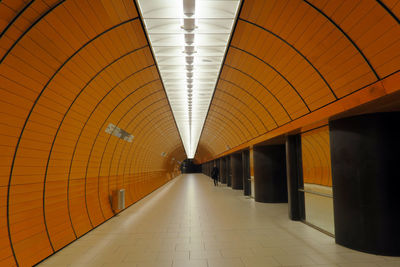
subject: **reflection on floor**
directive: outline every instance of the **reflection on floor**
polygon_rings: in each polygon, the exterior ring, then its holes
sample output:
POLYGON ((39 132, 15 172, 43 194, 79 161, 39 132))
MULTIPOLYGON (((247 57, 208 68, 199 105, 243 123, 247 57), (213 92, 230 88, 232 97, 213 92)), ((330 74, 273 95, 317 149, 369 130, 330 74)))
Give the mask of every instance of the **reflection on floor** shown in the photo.
POLYGON ((249 266, 253 267, 284 266, 332 266, 361 267, 378 266, 385 267, 400 266, 400 257, 382 257, 358 252, 336 245, 334 239, 302 223, 288 220, 287 204, 267 204, 257 203, 252 199, 243 196, 242 191, 233 190, 224 186, 214 187, 211 179, 201 174, 187 174, 174 180, 83 237, 62 250, 39 265, 40 266, 177 266, 188 267, 193 266, 224 267, 249 266))

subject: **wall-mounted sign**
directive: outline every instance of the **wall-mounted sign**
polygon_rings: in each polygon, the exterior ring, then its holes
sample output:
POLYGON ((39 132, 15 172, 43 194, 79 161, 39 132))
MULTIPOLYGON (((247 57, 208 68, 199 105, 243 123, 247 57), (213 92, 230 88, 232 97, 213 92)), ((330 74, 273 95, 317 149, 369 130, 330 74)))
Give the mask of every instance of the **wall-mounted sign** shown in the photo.
POLYGON ((128 142, 132 142, 134 137, 134 136, 130 134, 124 130, 111 123, 107 126, 105 132, 111 135, 113 135, 119 138, 128 142))

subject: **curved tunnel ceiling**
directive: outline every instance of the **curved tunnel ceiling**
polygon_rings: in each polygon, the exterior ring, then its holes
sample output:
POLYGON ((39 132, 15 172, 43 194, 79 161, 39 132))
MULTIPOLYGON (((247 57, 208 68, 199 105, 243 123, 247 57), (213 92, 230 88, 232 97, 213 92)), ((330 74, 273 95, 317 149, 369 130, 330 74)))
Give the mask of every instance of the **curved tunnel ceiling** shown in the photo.
POLYGON ((357 92, 391 76, 398 76, 400 67, 400 1, 380 1, 310 0, 245 0, 243 4, 223 66, 200 140, 196 158, 200 161, 214 158, 233 148, 294 122, 357 92))
POLYGON ((0 266, 31 266, 78 238, 114 215, 110 200, 112 190, 126 188, 127 205, 134 203, 176 175, 178 163, 186 157, 163 85, 134 2, 126 0, 110 0, 94 1, 72 0, 61 1, 49 0, 5 0, 0 2, 0 87, 1 115, 0 222, 0 266), (111 123, 122 130, 106 132, 111 123), (125 137, 132 136, 133 140, 125 137))

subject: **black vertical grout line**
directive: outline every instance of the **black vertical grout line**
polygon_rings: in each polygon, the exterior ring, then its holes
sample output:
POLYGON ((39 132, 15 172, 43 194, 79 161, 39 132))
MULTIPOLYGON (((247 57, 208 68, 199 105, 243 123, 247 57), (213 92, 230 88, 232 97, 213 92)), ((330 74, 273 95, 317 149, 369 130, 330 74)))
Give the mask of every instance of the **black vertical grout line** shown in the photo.
MULTIPOLYGON (((266 106, 261 103, 259 99, 258 99, 252 94, 245 89, 243 88, 239 85, 234 82, 227 80, 223 78, 220 78, 220 80, 230 84, 246 93, 251 97, 258 103, 260 104, 260 105, 267 113, 269 115, 276 126, 276 128, 280 126, 278 124, 266 106)), ((270 130, 266 127, 265 127, 268 132, 270 130)))
MULTIPOLYGON (((115 126, 119 127, 118 126, 125 116, 134 109, 137 105, 141 103, 148 98, 153 96, 160 92, 160 89, 149 94, 142 98, 132 106, 129 109, 125 114, 121 116, 115 126)), ((112 136, 112 134, 110 134, 107 138, 107 140, 104 146, 98 169, 98 175, 97 175, 100 179, 100 175, 104 157, 109 142, 112 136)), ((108 188, 107 192, 109 196, 110 194, 110 176, 112 164, 113 159, 115 150, 116 149, 118 144, 121 139, 119 139, 114 147, 114 152, 113 150, 112 156, 110 160, 108 175, 107 179, 108 183, 108 188)), ((125 98, 116 106, 109 115, 104 122, 102 126, 104 126, 109 117, 111 116, 114 111, 126 98, 125 98)), ((162 100, 158 100, 158 101, 153 102, 153 104, 158 102, 162 100)), ((100 132, 100 129, 96 137, 97 138, 100 132)), ((86 173, 85 177, 85 181, 86 181, 87 173, 86 173)), ((87 168, 88 170, 89 163, 87 164, 87 168)), ((133 95, 134 94, 129 94, 129 96, 133 95)))
MULTIPOLYGON (((251 134, 250 130, 246 127, 245 126, 241 120, 236 116, 231 113, 225 108, 224 108, 217 104, 215 104, 215 108, 216 107, 220 109, 221 109, 227 113, 232 115, 232 117, 239 121, 239 123, 244 127, 242 128, 246 129, 250 136, 251 136, 251 134)), ((221 115, 229 120, 233 122, 233 120, 232 120, 226 116, 219 112, 214 110, 216 113, 221 115)), ((246 138, 246 136, 240 127, 239 128, 235 122, 234 124, 240 131, 245 138, 246 138)), ((226 103, 226 101, 220 100, 219 101, 226 103)), ((237 107, 233 107, 236 109, 237 109, 237 107)), ((253 127, 255 126, 251 123, 253 126, 253 127)), ((246 118, 248 117, 246 116, 245 116, 246 118)), ((215 98, 218 99, 220 98, 215 98)), ((257 130, 256 131, 257 133, 257 130)))
MULTIPOLYGON (((113 111, 118 108, 119 105, 126 99, 141 89, 145 88, 148 85, 154 82, 159 80, 160 79, 155 79, 150 81, 143 84, 127 95, 120 101, 108 115, 99 129, 92 145, 89 153, 88 158, 86 165, 85 182, 85 189, 86 191, 86 187, 87 175, 91 156, 98 137, 105 124, 108 119, 112 114, 113 111)), ((97 179, 98 189, 98 198, 100 206, 101 211, 103 212, 103 209, 101 205, 100 196, 100 189, 99 191, 100 183, 100 179, 97 179)), ((122 81, 118 83, 117 84, 113 89, 121 83, 122 81)), ((98 103, 99 104, 104 99, 108 94, 98 103)), ((85 202, 87 206, 87 200, 85 196, 85 202)), ((72 160, 71 158, 71 163, 70 167, 72 167, 72 160)), ((104 213, 103 214, 103 218, 105 218, 104 213)), ((101 167, 101 163, 99 168, 100 169, 101 167)), ((76 142, 76 148, 77 146, 78 142, 77 144, 76 142)), ((97 107, 98 105, 96 105, 96 109, 97 107)), ((155 65, 150 65, 153 66, 155 65)))
MULTIPOLYGON (((139 133, 138 131, 138 136, 143 132, 146 127, 150 122, 155 122, 153 121, 149 121, 143 126, 145 127, 140 128, 139 133)), ((169 117, 168 113, 166 116, 162 116, 161 119, 157 120, 155 124, 156 125, 161 125, 157 122, 163 121, 167 118, 169 117)), ((130 151, 131 151, 133 146, 130 146, 130 148, 128 152, 127 157, 128 158, 131 153, 130 151)), ((129 190, 130 194, 131 197, 133 202, 134 196, 132 194, 131 190, 129 190)), ((129 171, 131 168, 131 164, 132 166, 133 158, 130 162, 130 166, 129 171)), ((127 166, 125 164, 124 167, 124 171, 126 167, 127 166)), ((146 133, 144 136, 148 136, 146 133)), ((126 164, 127 164, 127 159, 125 163, 126 164)), ((161 99, 160 101, 163 100, 165 99, 161 99)), ((148 139, 144 139, 142 140, 146 140, 148 139)), ((143 121, 142 119, 141 123, 143 121)), ((138 148, 140 147, 138 146, 137 146, 138 148)), ((164 105, 167 106, 169 105, 164 105)), ((134 150, 135 152, 135 149, 134 150)))
MULTIPOLYGON (((152 55, 153 60, 156 66, 157 72, 160 78, 161 83, 164 90, 165 95, 171 110, 171 113, 174 119, 175 124, 176 128, 181 140, 182 146, 184 148, 182 136, 180 134, 178 126, 176 122, 174 114, 166 91, 165 86, 163 81, 159 70, 158 63, 155 58, 155 57, 151 44, 149 40, 148 33, 146 27, 144 26, 143 19, 143 15, 137 3, 138 0, 132 0, 134 4, 139 15, 139 19, 147 42, 151 48, 150 50, 152 55)), ((184 149, 185 153, 186 155, 186 151, 184 149)))
MULTIPOLYGON (((156 121, 156 125, 157 124, 161 121, 164 121, 164 118, 168 118, 169 117, 168 113, 167 115, 156 121)), ((129 172, 131 172, 133 160, 131 160, 129 166, 129 172)), ((144 128, 141 128, 139 133, 137 134, 140 135, 144 130, 144 128)), ((135 151, 135 148, 132 153, 131 153, 132 155, 135 151)), ((137 149, 141 148, 138 145, 137 149)), ((147 134, 143 135, 146 136, 147 136, 147 134)), ((147 140, 146 138, 145 140, 147 140)), ((132 149, 132 146, 131 147, 132 149)), ((130 151, 129 152, 130 154, 130 151)))
MULTIPOLYGON (((236 136, 230 135, 221 135, 223 134, 219 135, 224 137, 223 138, 224 140, 228 140, 229 142, 229 143, 233 144, 236 143, 236 138, 233 138, 236 136)), ((217 122, 217 117, 210 119, 210 122, 213 123, 211 127, 213 127, 214 124, 218 124, 217 122)), ((214 130, 216 131, 214 132, 221 133, 221 131, 214 130)), ((216 137, 218 135, 215 135, 215 139, 216 137)), ((221 120, 219 117, 218 119, 221 120)), ((218 129, 217 127, 216 129, 218 129)))
POLYGON ((265 31, 269 33, 280 40, 286 44, 290 47, 299 55, 316 71, 320 77, 324 82, 327 86, 331 92, 335 99, 339 99, 338 98, 329 84, 322 74, 319 71, 311 62, 311 61, 296 48, 291 44, 289 43, 284 39, 275 33, 255 23, 245 19, 241 18, 239 18, 239 20, 247 23, 260 29, 265 31))
POLYGON ((279 76, 285 80, 296 93, 299 97, 307 109, 310 114, 311 111, 310 109, 303 98, 299 92, 287 78, 274 67, 270 64, 265 61, 259 57, 250 52, 240 48, 233 45, 231 47, 249 55, 253 57, 262 62, 276 72, 279 76))
MULTIPOLYGON (((20 10, 7 25, 0 34, 0 40, 3 36, 14 23, 26 10, 28 8, 32 5, 35 0, 31 0, 30 2, 23 7, 24 8, 20 10)), ((0 4, 1 2, 1 0, 0 0, 0 4)))
MULTIPOLYGON (((87 208, 88 214, 89 218, 90 217, 88 205, 87 207, 87 193, 86 195, 87 189, 87 178, 90 161, 90 155, 88 159, 88 160, 86 164, 85 183, 84 187, 85 193, 85 204, 87 208)), ((111 89, 113 89, 123 84, 122 82, 133 76, 133 74, 140 72, 140 71, 148 68, 153 66, 155 65, 150 65, 134 73, 129 75, 126 77, 122 79, 119 77, 121 80, 111 89)), ((103 157, 103 155, 99 166, 99 167, 97 183, 97 189, 99 190, 99 189, 100 183, 100 174, 103 157)), ((103 208, 102 208, 100 200, 100 190, 99 192, 98 190, 98 200, 100 209, 102 213, 103 219, 105 219, 103 208)), ((123 93, 128 93, 122 87, 121 88, 121 89, 123 93)), ((101 99, 101 103, 105 98, 105 96, 101 99)), ((96 137, 97 138, 100 132, 100 129, 96 137)), ((131 91, 129 95, 135 91, 136 89, 133 91, 131 91)), ((148 46, 149 45, 145 45, 143 48, 148 46)), ((112 114, 109 114, 108 118, 112 114)), ((90 154, 93 152, 91 150, 90 154)), ((106 97, 109 94, 107 93, 106 97)), ((121 103, 122 102, 120 102, 117 106, 121 103)), ((112 136, 110 135, 109 139, 112 136)), ((132 102, 131 100, 132 104, 135 104, 132 102)), ((103 150, 103 154, 104 156, 104 152, 103 150)), ((120 96, 123 97, 123 95, 120 96)), ((97 104, 96 107, 97 109, 97 104)), ((72 167, 72 162, 71 165, 72 167)))
MULTIPOLYGON (((315 133, 314 135, 310 135, 310 138, 318 144, 313 146, 312 145, 313 149, 317 149, 315 148, 318 147, 320 151, 324 152, 324 150, 322 146, 318 137, 320 135, 315 136, 315 133)), ((318 155, 318 159, 320 163, 320 166, 323 166, 322 162, 323 162, 322 158, 319 156, 318 155)), ((323 171, 321 168, 321 172, 320 177, 323 177, 323 171)), ((322 155, 325 159, 325 153, 322 153, 322 155)), ((329 138, 329 135, 328 136, 329 138)), ((327 161, 328 163, 328 160, 327 161)))
POLYGON ((227 66, 227 67, 235 70, 239 72, 253 80, 266 90, 272 97, 274 99, 275 99, 282 108, 288 117, 290 121, 294 121, 293 120, 289 113, 286 109, 285 107, 273 93, 263 84, 251 75, 244 71, 240 69, 230 65, 226 64, 224 65, 227 66))
MULTIPOLYGON (((156 101, 147 106, 139 112, 126 124, 126 129, 128 129, 133 122, 142 112, 156 103, 160 102, 165 99, 160 99, 156 101)), ((127 146, 123 146, 122 150, 120 153, 119 159, 118 161, 117 174, 118 176, 118 171, 120 164, 123 152, 125 151, 125 147, 127 146)), ((144 117, 137 125, 141 124, 141 122, 147 117, 144 117)), ((116 146, 119 144, 120 140, 117 140, 117 142, 116 146)), ((112 157, 113 158, 114 158, 115 148, 112 157)), ((110 165, 109 175, 110 177, 110 173, 111 167, 110 165)))
MULTIPOLYGON (((115 59, 109 63, 105 66, 93 76, 92 77, 84 86, 76 96, 64 114, 63 117, 60 122, 52 142, 48 157, 44 176, 43 189, 43 212, 45 223, 45 225, 47 225, 46 221, 45 200, 46 185, 49 163, 50 165, 51 156, 58 134, 62 126, 64 121, 72 107, 76 101, 84 91, 91 83, 94 79, 98 77, 101 73, 116 62, 123 58, 136 52, 148 46, 144 46, 133 50, 128 52, 116 59, 115 59)), ((51 239, 46 226, 46 231, 50 242, 52 244, 51 239)), ((72 220, 71 223, 72 225, 72 220)))
MULTIPOLYGON (((232 29, 227 46, 224 57, 219 70, 218 78, 217 78, 215 86, 210 102, 204 121, 201 132, 199 138, 199 144, 204 130, 204 127, 208 118, 209 113, 211 105, 212 105, 215 92, 218 86, 218 85, 222 72, 231 44, 239 19, 245 0, 238 0, 242 2, 239 3, 240 7, 239 7, 235 18, 235 22, 232 29)), ((198 146, 197 145, 194 155, 196 155, 198 146)))
MULTIPOLYGON (((139 112, 128 122, 125 128, 127 129, 127 132, 130 125, 139 115, 142 112, 146 109, 154 104, 159 102, 164 99, 161 99, 147 106, 139 112)), ((121 162, 121 159, 127 145, 124 145, 122 149, 121 150, 120 155, 118 160, 116 176, 118 176, 120 166, 121 162)), ((121 139, 119 139, 118 141, 117 139, 117 144, 116 144, 112 155, 112 159, 114 158, 114 155, 117 147, 121 139)), ((122 184, 124 188, 124 174, 122 174, 122 184)), ((112 160, 110 161, 109 175, 110 177, 111 171, 111 164, 112 160)), ((133 143, 133 140, 132 143, 129 147, 132 147, 133 143)), ((142 121, 144 119, 143 117, 142 121)), ((132 131, 131 134, 133 133, 132 131)), ((129 150, 128 153, 130 150, 129 148, 129 150)), ((125 163, 126 165, 126 160, 125 163)), ((132 195, 131 196, 132 198, 132 195)))
MULTIPOLYGON (((126 170, 128 162, 128 158, 131 153, 132 147, 134 146, 130 146, 127 154, 128 155, 126 159, 125 160, 124 168, 123 177, 125 177, 126 170)), ((131 173, 131 169, 133 160, 131 160, 129 166, 129 173, 131 173)), ((134 197, 132 195, 132 192, 130 192, 131 194, 130 194, 133 201, 134 197)), ((185 149, 181 146, 178 146, 183 149, 185 149)), ((140 133, 142 130, 142 129, 138 132, 140 133)))
MULTIPOLYGON (((339 98, 331 102, 325 104, 317 108, 312 112, 314 112, 332 104, 340 100, 353 94, 370 86, 377 82, 378 81, 374 81, 352 92, 342 96, 339 98)), ((272 129, 250 139, 230 149, 231 150, 232 150, 239 146, 249 142, 269 132, 270 131, 277 129, 279 127, 277 127, 273 129, 272 129)), ((397 73, 400 73, 400 70, 397 70, 386 76, 381 79, 385 79, 397 73)), ((235 84, 227 80, 221 79, 222 80, 229 83, 233 84, 237 87, 245 91, 246 92, 243 88, 239 87, 235 84)), ((303 117, 309 115, 309 113, 300 116, 293 120, 295 121, 302 118, 303 117)), ((292 122, 289 121, 279 126, 280 127, 288 124, 292 122)), ((225 151, 220 153, 216 156, 221 157, 219 156, 226 152, 227 151, 225 151)))
MULTIPOLYGON (((78 239, 79 239, 91 232, 99 226, 102 225, 107 222, 115 216, 109 217, 111 218, 106 219, 102 222, 95 228, 90 229, 90 230, 83 234, 75 240, 71 241, 67 244, 62 247, 53 254, 49 255, 46 257, 33 264, 33 266, 36 266, 44 261, 49 258, 56 253, 70 245, 78 239)), ((145 195, 139 200, 143 199, 148 196, 160 188, 156 188, 148 193, 148 194, 145 195)), ((123 210, 120 212, 123 212, 133 205, 135 203, 132 203, 123 210)), ((163 186, 170 182, 170 180, 162 185, 163 186)))
POLYGON ((393 11, 380 0, 375 0, 379 3, 378 4, 382 6, 383 9, 384 7, 385 11, 387 11, 393 18, 398 24, 400 24, 400 20, 393 12, 393 11))
MULTIPOLYGON (((94 113, 105 98, 118 86, 123 82, 138 73, 152 67, 153 65, 149 65, 132 73, 114 85, 101 99, 95 106, 88 117, 83 125, 74 145, 74 149, 72 153, 72 157, 70 161, 70 166, 68 175, 67 196, 68 196, 67 200, 67 204, 69 207, 69 181, 71 173, 72 167, 72 162, 75 156, 76 150, 81 137, 86 126, 94 113)), ((103 218, 105 219, 104 213, 101 206, 100 205, 100 209, 102 213, 103 218)), ((71 220, 70 212, 69 210, 69 215, 71 220)), ((71 226, 72 224, 72 219, 71 221, 71 226)))
MULTIPOLYGON (((10 199, 11 183, 13 175, 14 167, 15 162, 17 153, 25 128, 34 108, 49 82, 48 82, 39 94, 32 106, 29 112, 21 130, 15 149, 10 169, 9 179, 7 189, 7 206, 6 210, 7 218, 7 228, 10 246, 15 262, 18 267, 19 265, 15 252, 12 240, 10 225, 10 199)), ((13 44, 7 51, 0 60, 0 65, 9 53, 28 31, 34 27, 38 22, 62 3, 66 0, 62 0, 57 4, 47 11, 27 29, 25 31, 13 44)), ((62 65, 51 78, 52 79, 55 75, 62 67, 62 65)), ((54 249, 51 244, 50 239, 49 241, 54 253, 54 249)))
MULTIPOLYGON (((44 92, 55 77, 68 62, 84 48, 93 41, 104 34, 120 26, 135 20, 138 18, 134 18, 125 21, 113 26, 94 37, 93 39, 89 40, 84 44, 65 60, 53 74, 42 89, 35 100, 26 118, 21 130, 15 149, 10 169, 9 181, 8 185, 7 194, 7 222, 8 232, 11 249, 13 253, 17 266, 19 266, 15 253, 12 242, 10 226, 10 221, 9 217, 10 209, 9 205, 10 199, 11 182, 13 175, 14 167, 20 143, 22 139, 23 134, 27 125, 31 115, 32 115, 33 111, 44 92)), ((40 20, 66 0, 61 1, 51 9, 44 14, 33 24, 28 28, 26 32, 30 29, 40 20)), ((49 243, 52 248, 54 253, 54 249, 49 239, 49 243)), ((16 41, 20 40, 24 34, 16 41)), ((8 53, 1 59, 3 60, 8 53)), ((73 228, 75 235, 76 235, 75 231, 73 228)), ((16 43, 14 43, 13 48, 16 43)))
MULTIPOLYGON (((231 106, 234 108, 234 109, 239 111, 239 115, 240 114, 245 117, 252 127, 253 127, 257 134, 260 134, 257 128, 254 124, 249 118, 246 114, 245 116, 246 113, 242 112, 241 109, 240 109, 234 105, 231 106)), ((220 89, 219 88, 219 92, 221 92, 230 96, 245 106, 251 111, 248 106, 248 105, 244 103, 244 102, 237 98, 232 96, 232 95, 220 89)), ((224 103, 230 104, 229 103, 229 102, 224 100, 222 97, 220 98, 215 98, 224 103)), ((257 114, 253 112, 259 120, 261 119, 257 116, 257 114)), ((250 130, 246 128, 248 131, 250 130)), ((225 107, 224 110, 226 110, 225 107)), ((242 125, 244 124, 242 123, 241 123, 242 125)))
MULTIPOLYGON (((217 116, 214 117, 219 119, 217 120, 223 121, 221 122, 227 123, 224 125, 230 126, 228 127, 232 129, 233 130, 234 130, 234 128, 233 126, 238 129, 241 134, 244 138, 246 137, 245 135, 238 125, 224 115, 217 111, 213 110, 216 114, 218 114, 223 117, 230 121, 233 124, 231 125, 217 116)), ((233 131, 235 134, 238 138, 240 140, 239 134, 235 131, 233 131)))
POLYGON ((5 53, 0 60, 0 64, 2 63, 11 51, 19 42, 32 28, 46 16, 56 8, 66 1, 67 0, 61 0, 58 3, 49 9, 43 14, 34 22, 24 31, 12 45, 5 53))
MULTIPOLYGON (((226 91, 224 89, 218 88, 219 92, 226 94, 235 99, 239 102, 243 104, 245 106, 254 114, 264 127, 264 130, 265 128, 268 132, 268 128, 264 123, 264 122, 255 111, 250 108, 247 104, 237 97, 226 91)), ((257 129, 257 133, 260 134, 258 130, 257 129)))
MULTIPOLYGON (((374 74, 377 80, 379 80, 381 79, 367 58, 362 51, 357 45, 355 42, 335 21, 327 15, 321 10, 307 0, 302 0, 316 11, 322 15, 333 25, 341 32, 352 45, 358 52, 363 58, 364 60, 368 65, 374 74)), ((378 2, 379 4, 379 1, 377 0, 378 2)))
MULTIPOLYGON (((209 129, 210 127, 212 131, 213 129, 215 133, 218 133, 213 136, 215 138, 211 141, 222 139, 224 144, 234 144, 234 143, 230 135, 222 134, 220 133, 223 131, 218 131, 219 128, 214 128, 214 124, 216 120, 211 118, 208 121, 209 129)), ((210 147, 207 142, 207 147, 210 147)), ((214 151, 213 149, 212 151, 214 151)))
MULTIPOLYGON (((68 8, 65 9, 65 10, 78 27, 86 37, 88 40, 90 37, 82 27, 80 23, 76 20, 74 16, 73 16, 68 8)), ((93 46, 93 50, 97 51, 99 55, 101 55, 103 60, 106 61, 107 61, 107 59, 101 51, 100 52, 98 48, 95 43, 93 46)), ((94 55, 90 53, 89 56, 94 62, 95 60, 96 64, 100 65, 103 63, 96 58, 98 57, 92 56, 94 55)), ((90 69, 94 72, 95 72, 95 70, 92 66, 91 64, 87 64, 90 69)), ((91 26, 93 25, 89 24, 94 32, 96 32, 96 30, 91 26)), ((89 76, 92 74, 84 73, 87 74, 89 76)), ((80 14, 84 15, 83 13, 80 14)), ((79 78, 78 75, 77 77, 79 78)), ((127 48, 126 50, 128 50, 127 48)), ((111 56, 111 53, 110 54, 111 56)))
MULTIPOLYGON (((311 142, 307 141, 301 137, 301 135, 300 134, 300 138, 302 138, 302 144, 304 144, 304 148, 303 146, 302 149, 307 150, 307 151, 310 156, 309 158, 310 158, 313 164, 316 164, 317 161, 321 162, 318 156, 314 154, 315 150, 314 147, 309 143, 311 142)), ((304 171, 303 174, 304 176, 304 171)))
MULTIPOLYGON (((98 202, 100 209, 102 213, 103 218, 105 219, 103 208, 101 205, 99 191, 98 194, 98 202)), ((121 43, 125 50, 126 49, 125 44, 121 38, 121 34, 117 33, 117 37, 121 42, 121 43)), ((86 182, 87 180, 86 178, 88 177, 85 177, 85 203, 87 207, 87 199, 86 194, 87 186, 86 182)), ((124 28, 125 34, 130 34, 128 30, 124 28)), ((132 40, 128 38, 129 40, 129 44, 130 44, 136 40, 132 40)), ((112 55, 112 52, 109 48, 108 50, 110 55, 112 55)), ((98 189, 100 185, 100 184, 98 179, 97 183, 98 189)), ((113 9, 117 12, 114 5, 112 5, 113 9)), ((128 59, 135 65, 131 58, 128 59)), ((125 9, 127 8, 125 4, 123 2, 125 9)), ((148 44, 147 44, 146 47, 150 45, 148 44)), ((122 91, 125 92, 124 88, 122 91)), ((138 18, 138 16, 137 16, 134 18, 138 18)), ((87 209, 88 211, 89 214, 89 209, 87 209)), ((132 75, 128 75, 129 77, 132 75)), ((96 17, 98 18, 97 14, 96 17)), ((154 64, 150 65, 153 66, 154 64)), ((119 77, 117 78, 122 78, 120 77, 119 77)), ((97 47, 96 48, 97 50, 97 47)))
MULTIPOLYGON (((366 88, 378 82, 376 81, 374 81, 352 92, 342 96, 339 98, 331 102, 325 104, 319 107, 312 112, 314 112, 330 105, 353 94, 366 88)), ((244 144, 249 142, 269 132, 266 132, 264 133, 254 137, 249 140, 245 141, 234 147, 229 150, 233 150, 237 147, 244 144)), ((382 78, 384 79, 389 77, 390 76, 400 72, 400 70, 396 71, 394 71, 394 72, 382 78)), ((307 113, 298 117, 295 119, 293 120, 295 121, 311 114, 307 113)), ((290 121, 278 126, 280 127, 284 126, 292 122, 290 121)), ((227 151, 225 151, 220 153, 219 152, 217 159, 221 155, 227 151)), ((269 130, 271 131, 276 129, 279 127, 269 130)))

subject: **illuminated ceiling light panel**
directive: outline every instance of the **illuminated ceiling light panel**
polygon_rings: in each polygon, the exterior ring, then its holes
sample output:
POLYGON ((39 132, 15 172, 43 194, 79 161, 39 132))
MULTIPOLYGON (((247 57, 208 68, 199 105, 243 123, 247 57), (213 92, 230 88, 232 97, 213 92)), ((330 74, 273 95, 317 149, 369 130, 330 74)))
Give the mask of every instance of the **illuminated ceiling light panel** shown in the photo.
POLYGON ((137 0, 144 22, 166 91, 185 149, 188 158, 193 158, 195 154, 214 90, 216 85, 221 66, 237 14, 240 0, 137 0))

